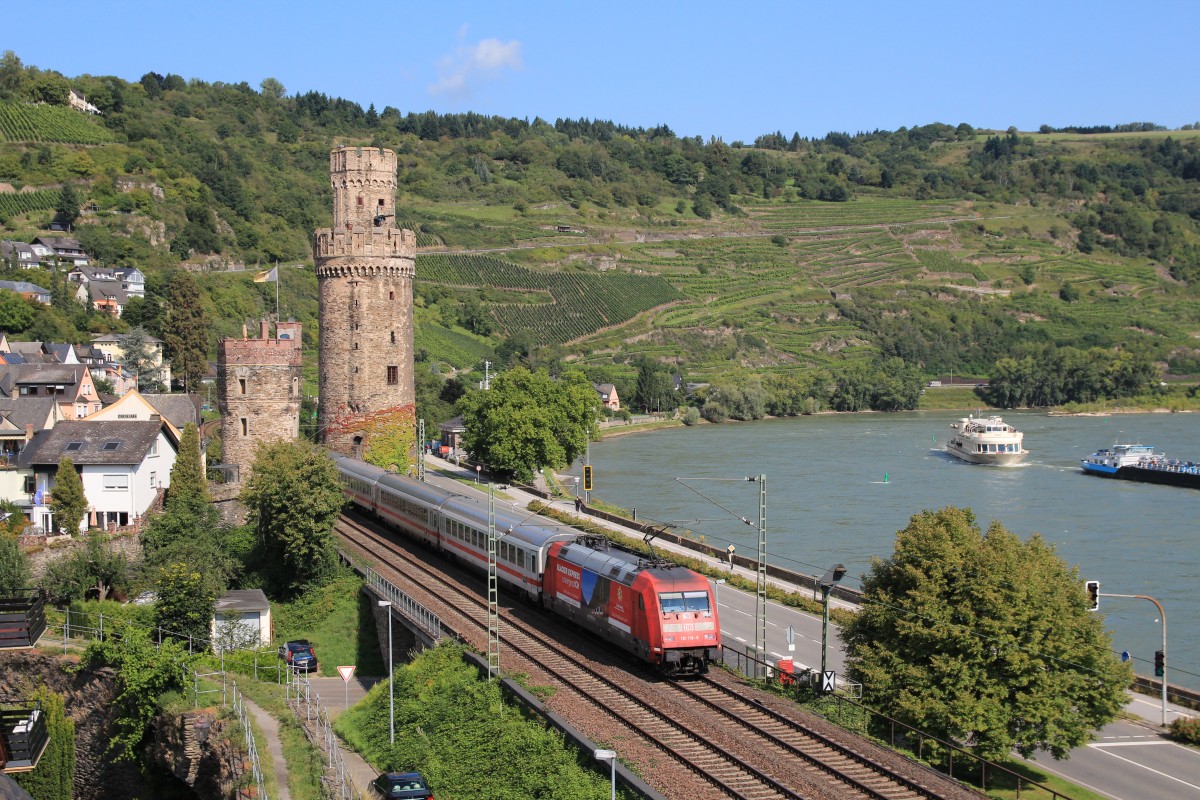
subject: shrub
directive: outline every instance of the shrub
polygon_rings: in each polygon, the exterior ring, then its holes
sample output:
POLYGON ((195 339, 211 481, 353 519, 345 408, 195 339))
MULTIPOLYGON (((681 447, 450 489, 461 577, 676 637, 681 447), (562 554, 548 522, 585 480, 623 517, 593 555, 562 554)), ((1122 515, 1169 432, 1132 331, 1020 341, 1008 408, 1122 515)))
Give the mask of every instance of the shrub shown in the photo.
POLYGON ((1200 745, 1200 718, 1188 717, 1179 717, 1172 721, 1168 727, 1168 732, 1171 737, 1179 741, 1189 744, 1196 745, 1200 745))

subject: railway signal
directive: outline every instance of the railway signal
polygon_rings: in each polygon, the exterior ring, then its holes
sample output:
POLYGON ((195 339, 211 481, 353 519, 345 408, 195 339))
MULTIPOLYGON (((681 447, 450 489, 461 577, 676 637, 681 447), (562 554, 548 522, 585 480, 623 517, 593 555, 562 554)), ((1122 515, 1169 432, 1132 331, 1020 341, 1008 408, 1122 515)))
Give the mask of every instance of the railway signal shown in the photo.
POLYGON ((1100 589, 1100 581, 1090 580, 1085 583, 1088 598, 1090 611, 1097 611, 1099 607, 1100 589))
POLYGON ((583 484, 584 490, 589 492, 593 490, 593 469, 591 465, 584 465, 583 470, 583 484))

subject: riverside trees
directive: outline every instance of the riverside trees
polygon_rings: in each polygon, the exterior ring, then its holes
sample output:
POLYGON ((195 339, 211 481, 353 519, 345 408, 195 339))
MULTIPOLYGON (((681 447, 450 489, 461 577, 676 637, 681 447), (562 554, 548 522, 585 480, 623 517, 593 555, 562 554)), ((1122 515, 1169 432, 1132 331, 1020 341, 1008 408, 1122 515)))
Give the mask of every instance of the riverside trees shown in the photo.
POLYGON ((863 609, 844 629, 850 679, 863 683, 865 700, 878 710, 946 740, 963 744, 986 758, 1003 761, 1013 748, 1026 757, 1041 747, 1059 759, 1089 740, 1092 731, 1113 720, 1121 709, 1131 677, 1129 669, 1115 658, 1101 617, 1090 612, 1076 568, 1069 568, 1039 535, 1024 542, 995 521, 983 533, 970 509, 949 508, 917 514, 897 537, 895 553, 888 559, 875 561, 863 582, 863 609))

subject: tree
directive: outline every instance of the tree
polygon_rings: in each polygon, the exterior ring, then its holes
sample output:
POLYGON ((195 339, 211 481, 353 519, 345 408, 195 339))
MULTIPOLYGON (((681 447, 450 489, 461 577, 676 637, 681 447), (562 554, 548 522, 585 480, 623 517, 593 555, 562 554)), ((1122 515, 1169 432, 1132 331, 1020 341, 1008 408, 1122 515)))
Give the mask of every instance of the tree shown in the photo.
POLYGON ((180 271, 171 283, 164 324, 166 352, 176 372, 182 377, 185 391, 197 385, 207 372, 208 326, 198 286, 189 272, 180 271))
POLYGON ((159 709, 160 698, 169 691, 180 687, 187 653, 178 643, 167 639, 159 646, 147 637, 132 634, 119 637, 110 637, 102 641, 92 640, 85 651, 81 663, 90 670, 107 665, 115 668, 116 693, 112 703, 116 714, 116 725, 110 739, 110 746, 118 759, 133 760, 143 751, 142 744, 159 709))
POLYGON ((285 592, 295 592, 307 586, 320 583, 330 575, 336 563, 332 526, 345 503, 340 478, 334 462, 324 451, 305 441, 276 441, 258 444, 252 474, 242 490, 241 499, 249 513, 249 524, 256 530, 266 575, 275 587, 285 592))
POLYGON ((459 400, 458 408, 464 419, 466 449, 492 469, 528 482, 541 467, 559 468, 568 465, 584 452, 588 442, 596 433, 600 405, 599 396, 582 372, 569 370, 555 382, 544 369, 533 373, 521 366, 501 373, 492 380, 490 389, 469 393, 459 400))
POLYGON ((0 326, 0 330, 12 333, 24 331, 33 323, 35 316, 35 310, 31 303, 15 292, 6 290, 0 290, 0 320, 4 320, 0 326))
POLYGON ((1090 612, 1077 569, 1068 567, 1038 534, 1024 542, 995 521, 982 533, 971 510, 951 507, 917 514, 898 535, 893 557, 875 561, 863 581, 863 609, 844 629, 850 679, 863 683, 865 699, 875 708, 931 734, 969 748, 989 759, 1004 760, 1013 748, 1027 757, 1041 747, 1059 759, 1089 740, 1092 731, 1113 720, 1121 710, 1131 676, 1129 669, 1114 657, 1102 617, 1090 612))
POLYGON ((171 474, 168 505, 194 498, 206 503, 211 501, 201 460, 198 429, 195 423, 188 422, 181 434, 180 447, 171 474))
POLYGON ((75 722, 65 713, 65 697, 40 684, 33 692, 29 699, 40 702, 49 740, 35 770, 16 774, 16 780, 26 792, 36 800, 72 800, 76 761, 75 748, 75 722))
POLYGON ((113 548, 102 533, 94 532, 87 535, 85 547, 75 550, 68 556, 50 564, 47 570, 45 583, 55 600, 63 603, 90 598, 104 600, 116 589, 125 589, 128 585, 128 563, 124 555, 113 548))
POLYGON ((679 401, 670 372, 665 366, 649 359, 642 359, 638 365, 638 372, 633 404, 646 412, 657 411, 670 411, 678 406, 679 401))
POLYGON ((174 562, 159 568, 155 586, 158 598, 155 604, 155 624, 171 634, 193 640, 205 640, 209 638, 215 600, 219 594, 212 582, 205 579, 200 567, 180 562, 174 562))
POLYGON ((263 80, 260 84, 261 91, 263 96, 275 100, 281 99, 285 94, 285 87, 281 82, 271 76, 263 80))
POLYGON ((77 534, 88 508, 88 502, 85 496, 81 477, 71 458, 64 456, 59 462, 55 476, 50 505, 58 528, 71 535, 77 534))
POLYGON ((0 533, 0 597, 13 595, 20 589, 29 588, 30 582, 30 572, 27 558, 20 548, 17 538, 0 533))
POLYGON ((70 182, 65 182, 62 187, 59 199, 55 207, 56 215, 54 220, 69 228, 74 225, 80 214, 80 201, 74 188, 70 182))
POLYGON ((138 390, 153 389, 159 385, 160 369, 156 364, 148 333, 144 328, 134 327, 126 335, 122 343, 122 356, 121 365, 136 376, 138 390))

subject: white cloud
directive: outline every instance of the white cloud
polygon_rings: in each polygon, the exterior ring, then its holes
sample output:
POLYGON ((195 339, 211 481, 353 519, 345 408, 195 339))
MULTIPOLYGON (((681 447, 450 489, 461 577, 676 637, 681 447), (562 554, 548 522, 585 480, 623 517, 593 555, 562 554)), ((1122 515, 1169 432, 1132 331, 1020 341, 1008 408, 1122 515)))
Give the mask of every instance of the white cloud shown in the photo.
POLYGON ((469 95, 476 84, 482 81, 497 79, 505 70, 520 70, 523 66, 521 58, 522 43, 514 39, 504 43, 492 37, 473 44, 465 44, 458 47, 453 54, 443 57, 439 65, 439 80, 427 89, 431 95, 447 94, 469 95))

